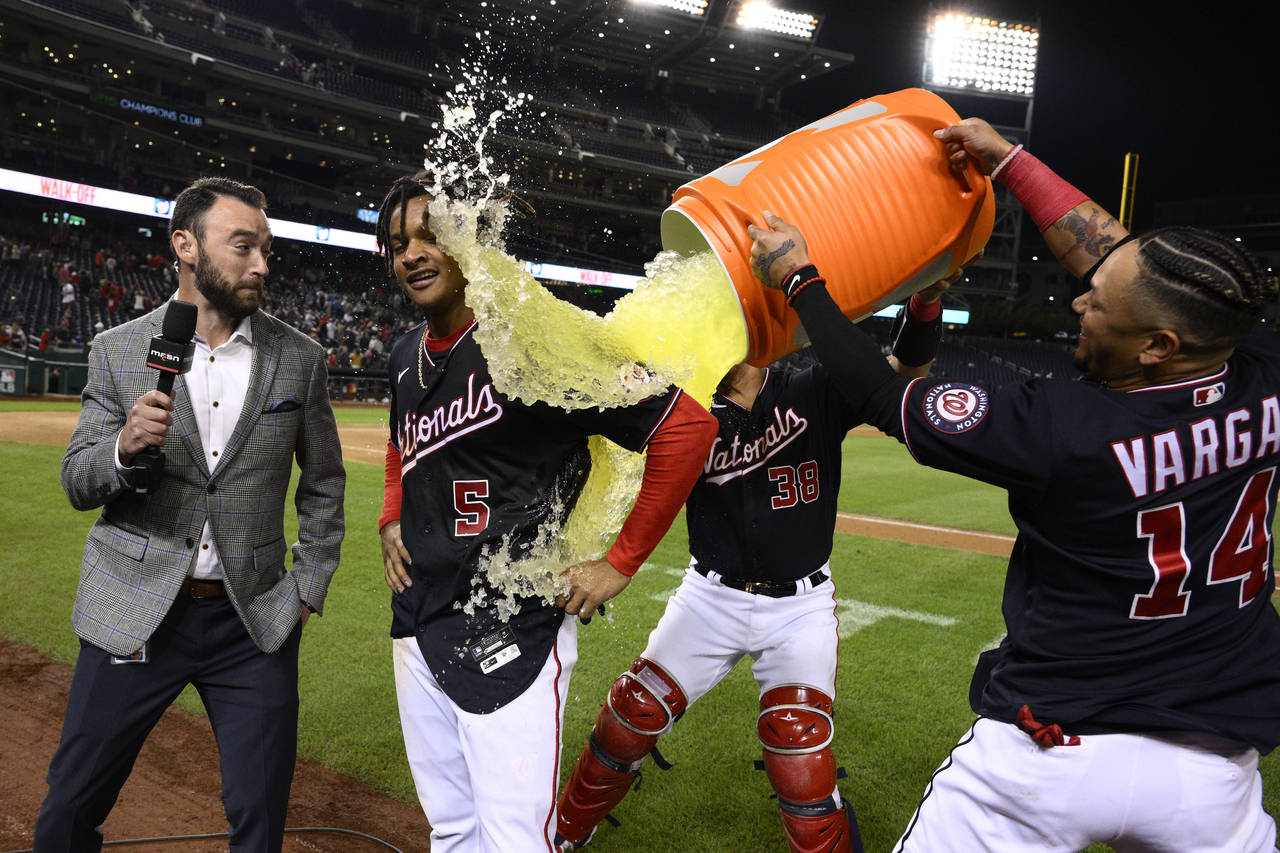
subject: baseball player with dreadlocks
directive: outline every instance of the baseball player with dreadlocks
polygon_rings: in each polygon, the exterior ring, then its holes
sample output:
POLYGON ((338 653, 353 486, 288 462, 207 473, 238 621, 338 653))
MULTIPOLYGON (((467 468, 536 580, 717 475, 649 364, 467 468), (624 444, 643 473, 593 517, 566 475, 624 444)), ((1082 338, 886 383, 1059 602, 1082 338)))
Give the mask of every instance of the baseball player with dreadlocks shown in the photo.
POLYGON ((765 228, 751 226, 754 259, 773 286, 783 289, 839 387, 867 420, 899 438, 918 461, 1005 487, 1019 534, 1009 563, 1003 609, 1008 635, 978 661, 969 697, 977 719, 934 775, 895 852, 1075 850, 1103 841, 1119 852, 1268 853, 1276 849, 1276 824, 1263 808, 1258 758, 1280 743, 1280 622, 1274 607, 1271 531, 1280 476, 1280 342, 1257 319, 1278 294, 1276 279, 1234 240, 1196 228, 1164 228, 1132 236, 1093 201, 978 119, 936 132, 955 166, 973 160, 1012 190, 1068 271, 1083 277, 1087 290, 1072 303, 1082 325, 1075 359, 1088 381, 1032 380, 995 391, 948 378, 906 380, 884 367, 876 347, 836 309, 797 229, 768 213, 765 228))
MULTIPOLYGON (((832 743, 838 637, 830 562, 839 490, 843 438, 860 421, 820 365, 794 371, 740 364, 721 380, 711 408, 720 430, 687 502, 686 514, 692 562, 641 656, 615 682, 559 800, 557 840, 563 850, 581 848, 633 785, 644 759, 687 708, 720 682, 743 657, 749 655, 761 693, 757 730, 767 776, 776 793, 785 834, 791 851, 834 853, 863 850, 852 808, 839 795, 832 743)), ((939 297, 951 282, 941 282, 912 298, 891 334, 895 343, 888 363, 905 376, 927 376, 941 333, 939 297)))
POLYGON ((386 578, 392 590, 394 666, 404 742, 418 794, 430 824, 433 853, 552 850, 563 711, 576 650, 576 614, 585 623, 601 604, 621 591, 670 526, 698 474, 700 461, 714 436, 714 419, 696 402, 673 387, 629 407, 567 411, 512 399, 494 389, 485 358, 473 335, 477 323, 466 299, 467 283, 455 261, 436 245, 427 210, 430 197, 421 176, 396 180, 381 206, 376 232, 390 272, 426 320, 394 343, 389 363, 391 410, 384 511, 380 523, 386 578), (588 471, 587 436, 599 433, 629 450, 647 451, 642 485, 632 510, 606 557, 568 569, 570 588, 559 607, 534 596, 519 598, 514 616, 499 613, 499 597, 478 573, 480 561, 502 550, 517 556, 546 526, 559 524, 574 502, 588 471), (476 601, 476 582, 493 593, 476 601))

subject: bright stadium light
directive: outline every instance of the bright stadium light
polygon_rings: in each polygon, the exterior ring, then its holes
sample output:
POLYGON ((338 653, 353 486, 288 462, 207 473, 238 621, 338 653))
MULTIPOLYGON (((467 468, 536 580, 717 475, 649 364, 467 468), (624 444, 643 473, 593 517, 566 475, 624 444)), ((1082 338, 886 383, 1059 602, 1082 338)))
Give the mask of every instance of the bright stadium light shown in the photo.
POLYGON ((1029 98, 1033 95, 1039 33, 1035 27, 977 16, 955 13, 940 13, 931 21, 926 49, 925 85, 957 89, 971 89, 984 93, 1014 95, 1029 98))
POLYGON ((765 0, 744 0, 739 8, 736 24, 747 29, 759 29, 805 39, 814 39, 820 20, 809 13, 793 12, 777 8, 765 0))
POLYGON ((633 0, 636 4, 662 6, 676 11, 683 12, 699 17, 705 15, 709 0, 633 0))

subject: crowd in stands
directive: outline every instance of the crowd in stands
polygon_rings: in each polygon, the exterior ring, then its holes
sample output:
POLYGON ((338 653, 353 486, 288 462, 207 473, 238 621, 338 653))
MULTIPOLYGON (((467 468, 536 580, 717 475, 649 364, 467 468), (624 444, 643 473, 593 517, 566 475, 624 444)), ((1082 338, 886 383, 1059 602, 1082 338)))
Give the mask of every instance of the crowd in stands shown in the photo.
MULTIPOLYGON (((171 260, 146 242, 100 241, 83 229, 59 225, 42 235, 0 234, 0 349, 55 355, 57 350, 86 352, 96 334, 151 311, 174 293, 177 281, 171 260)), ((266 310, 311 336, 328 351, 334 396, 347 399, 379 400, 386 395, 385 370, 391 343, 419 320, 396 287, 385 277, 378 259, 352 252, 327 253, 322 261, 281 247, 266 289, 266 310)), ((1041 341, 960 334, 953 330, 944 337, 933 372, 977 382, 991 388, 1034 376, 1068 378, 1078 375, 1071 364, 1070 341, 1041 341)), ((872 319, 863 324, 888 349, 888 321, 872 319)), ((787 361, 792 367, 808 363, 804 350, 787 361)))
MULTIPOLYGON (((46 240, 0 233, 0 348, 33 354, 57 350, 85 352, 99 332, 146 314, 173 294, 178 281, 171 260, 149 247, 117 241, 101 246, 80 229, 57 226, 46 240)), ((386 386, 363 377, 384 377, 389 345, 419 319, 405 307, 400 292, 387 284, 376 263, 296 264, 281 257, 283 272, 271 274, 266 291, 266 310, 310 335, 327 350, 336 394, 351 397, 382 394, 386 386)))

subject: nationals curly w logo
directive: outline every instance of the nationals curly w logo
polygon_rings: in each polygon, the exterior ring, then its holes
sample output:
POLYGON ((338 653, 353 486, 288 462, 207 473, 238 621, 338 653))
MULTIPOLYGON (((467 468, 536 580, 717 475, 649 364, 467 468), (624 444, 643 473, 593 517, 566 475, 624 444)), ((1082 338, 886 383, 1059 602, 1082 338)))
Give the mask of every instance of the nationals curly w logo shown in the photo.
POLYGON ((977 386, 956 382, 949 382, 935 386, 927 391, 922 403, 923 415, 935 429, 943 433, 954 434, 962 433, 976 426, 986 415, 989 409, 989 397, 985 390, 977 386))

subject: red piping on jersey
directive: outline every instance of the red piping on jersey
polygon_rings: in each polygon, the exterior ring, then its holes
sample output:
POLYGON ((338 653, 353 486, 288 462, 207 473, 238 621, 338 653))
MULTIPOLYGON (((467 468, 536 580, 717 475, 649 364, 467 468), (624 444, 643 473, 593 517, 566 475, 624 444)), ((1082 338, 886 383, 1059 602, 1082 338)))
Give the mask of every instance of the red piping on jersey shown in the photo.
POLYGON ((913 386, 925 377, 917 377, 910 380, 904 392, 900 406, 900 418, 902 426, 903 442, 914 460, 921 464, 926 464, 921 461, 912 447, 908 430, 908 424, 906 414, 908 400, 913 386))
POLYGON ((563 669, 558 652, 560 640, 558 636, 552 648, 552 655, 556 665, 556 675, 553 680, 552 687, 555 697, 556 731, 556 756, 554 764, 554 770, 551 777, 551 807, 544 823, 544 839, 547 843, 547 851, 554 851, 550 834, 551 823, 556 814, 558 780, 560 771, 561 735, 561 716, 559 682, 563 669))
POLYGON ((423 347, 423 354, 427 361, 435 368, 435 362, 431 357, 431 352, 438 352, 450 351, 477 325, 477 321, 473 319, 466 325, 445 338, 431 338, 429 332, 424 336, 423 347))
POLYGON ((1138 388, 1129 390, 1124 393, 1133 394, 1152 391, 1161 391, 1189 387, 1221 379, 1229 373, 1230 369, 1229 365, 1225 363, 1217 373, 1173 383, 1138 388))
MULTIPOLYGON (((756 399, 762 394, 769 380, 771 368, 765 368, 765 375, 760 388, 757 392, 756 399)), ((752 409, 742 406, 741 404, 725 395, 721 395, 721 399, 728 403, 732 403, 736 407, 744 411, 748 412, 752 409)), ((754 408, 754 402, 751 408, 754 408)))
POLYGON ((641 451, 645 448, 653 437, 662 426, 675 408, 678 402, 683 395, 682 389, 677 388, 666 409, 645 438, 641 445, 641 451))
POLYGON ((838 616, 839 604, 835 599, 836 594, 834 573, 830 567, 829 559, 827 565, 829 578, 832 585, 833 609, 833 614, 836 624, 836 651, 831 682, 833 686, 832 691, 832 698, 833 710, 837 692, 837 682, 840 640, 839 623, 840 621, 838 616))

